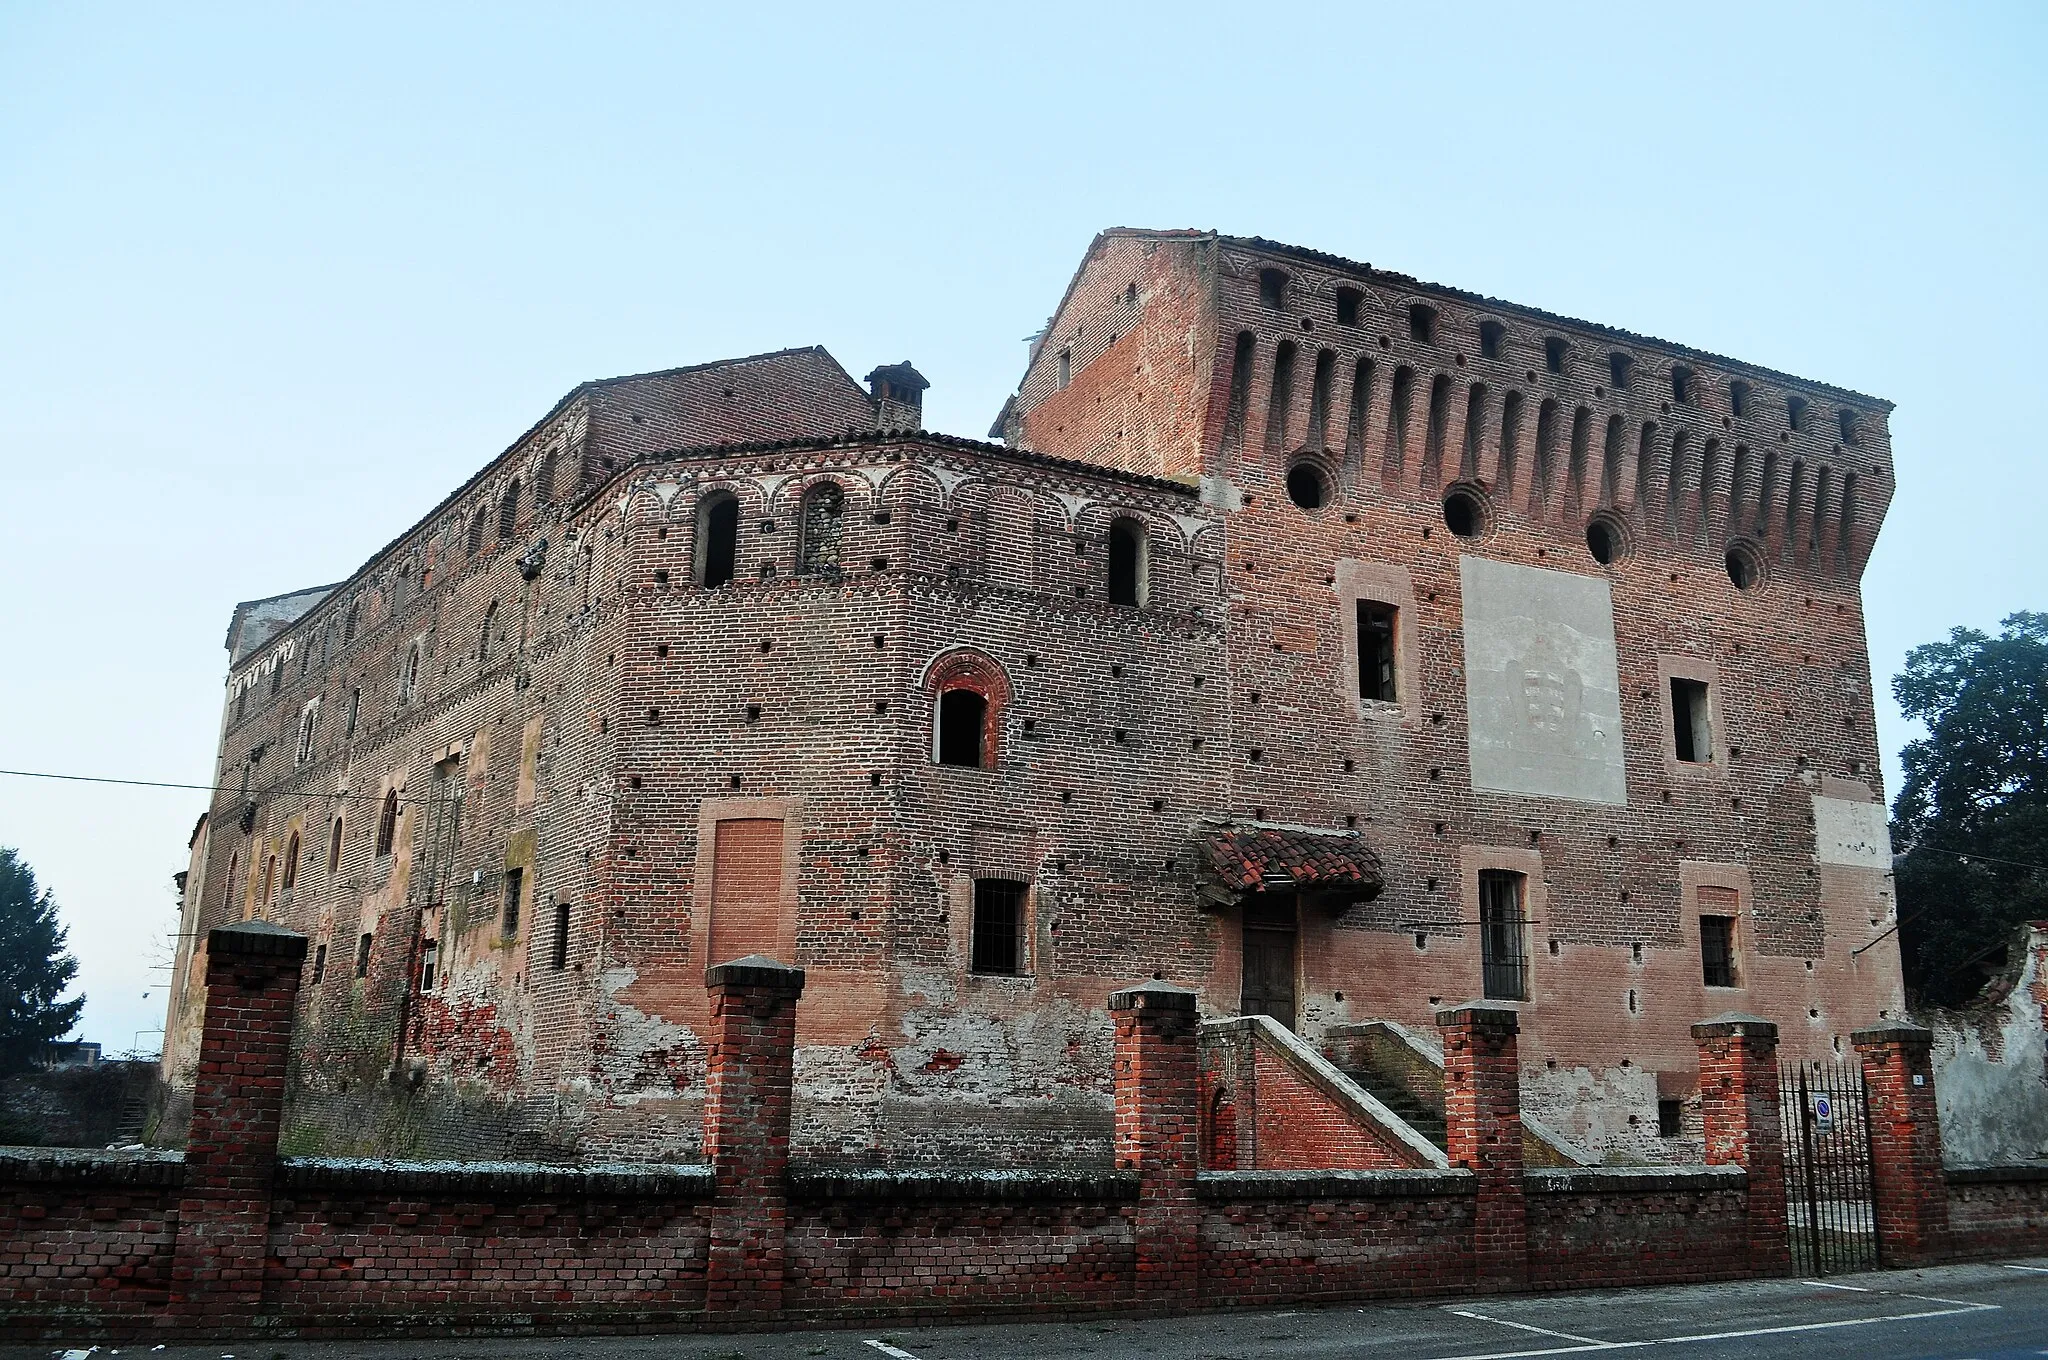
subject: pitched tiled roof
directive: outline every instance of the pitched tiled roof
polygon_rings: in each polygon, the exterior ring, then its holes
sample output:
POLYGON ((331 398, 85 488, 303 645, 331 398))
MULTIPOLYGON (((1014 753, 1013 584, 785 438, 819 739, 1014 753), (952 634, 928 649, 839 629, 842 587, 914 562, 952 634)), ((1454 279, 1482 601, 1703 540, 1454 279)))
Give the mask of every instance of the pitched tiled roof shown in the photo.
POLYGON ((1356 834, 1272 827, 1236 827, 1211 831, 1200 837, 1209 872, 1218 885, 1236 893, 1289 890, 1346 892, 1358 900, 1370 901, 1378 896, 1385 884, 1380 856, 1356 834))

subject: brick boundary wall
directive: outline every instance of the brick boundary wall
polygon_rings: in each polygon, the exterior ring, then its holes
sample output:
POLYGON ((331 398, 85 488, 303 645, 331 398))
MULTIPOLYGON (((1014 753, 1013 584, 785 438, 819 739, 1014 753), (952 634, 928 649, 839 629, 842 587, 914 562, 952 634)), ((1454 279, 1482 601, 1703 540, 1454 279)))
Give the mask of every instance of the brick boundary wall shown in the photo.
MULTIPOLYGON (((1197 1014, 1193 993, 1156 981, 1114 993, 1116 1166, 1067 1172, 944 1170, 921 1173, 788 1164, 791 1070, 802 971, 757 957, 711 968, 705 978, 718 1019, 706 1119, 710 1165, 562 1166, 279 1158, 276 1152, 302 938, 249 925, 210 934, 200 1102, 184 1155, 0 1150, 0 1339, 47 1342, 104 1339, 728 1329, 880 1319, 1133 1313, 1734 1279, 1788 1271, 1773 1025, 1750 1016, 1722 1016, 1697 1026, 1710 1163, 1702 1167, 1522 1169, 1513 1010, 1480 1002, 1443 1010, 1452 1169, 1201 1170, 1197 1014)), ((1871 1079, 1887 1262, 1917 1243, 1923 1259, 2048 1249, 2048 1170, 1938 1167, 1938 1135, 1923 1125, 1931 1084, 1910 1081, 1926 1052, 1917 1035, 1888 1027, 1857 1036, 1871 1079)))

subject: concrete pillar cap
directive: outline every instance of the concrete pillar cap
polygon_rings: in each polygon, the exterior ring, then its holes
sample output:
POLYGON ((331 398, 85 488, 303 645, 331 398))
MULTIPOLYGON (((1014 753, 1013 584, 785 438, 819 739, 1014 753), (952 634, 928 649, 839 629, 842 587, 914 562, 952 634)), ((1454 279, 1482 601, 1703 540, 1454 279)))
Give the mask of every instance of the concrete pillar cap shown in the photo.
POLYGON ((1162 981, 1153 980, 1113 992, 1107 1000, 1107 1008, 1112 1011, 1139 1009, 1179 1013, 1193 1013, 1197 1008, 1197 993, 1190 989, 1162 981))
POLYGON ((250 920, 210 929, 207 944, 209 956, 226 955, 272 957, 297 962, 302 961, 307 951, 308 941, 305 935, 266 921, 250 920))
POLYGON ((1748 1013, 1731 1011, 1691 1025, 1691 1034, 1696 1041, 1713 1038, 1746 1037, 1777 1041, 1779 1028, 1775 1023, 1748 1013))
POLYGON ((755 953, 706 969, 705 983, 708 988, 725 987, 755 987, 797 994, 802 991, 805 980, 804 970, 755 953))
POLYGON ((1519 1029, 1519 1013, 1511 1006, 1488 1000, 1473 1000, 1438 1009, 1435 1013, 1435 1023, 1440 1027, 1446 1028, 1469 1024, 1474 1027, 1516 1033, 1519 1029))
POLYGON ((1898 1020, 1885 1022, 1853 1031, 1850 1037, 1853 1046, 1859 1048, 1880 1046, 1888 1044, 1913 1045, 1931 1045, 1934 1035, 1932 1030, 1909 1021, 1898 1020))

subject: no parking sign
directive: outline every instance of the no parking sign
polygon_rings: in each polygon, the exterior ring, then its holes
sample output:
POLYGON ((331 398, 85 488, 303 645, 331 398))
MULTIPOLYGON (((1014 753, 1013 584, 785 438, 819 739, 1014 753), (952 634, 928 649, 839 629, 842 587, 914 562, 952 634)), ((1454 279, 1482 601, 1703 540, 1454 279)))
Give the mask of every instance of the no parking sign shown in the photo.
POLYGON ((1831 1131, 1834 1123, 1832 1100, 1828 1094, 1816 1091, 1812 1096, 1813 1115, 1817 1129, 1822 1132, 1831 1131))

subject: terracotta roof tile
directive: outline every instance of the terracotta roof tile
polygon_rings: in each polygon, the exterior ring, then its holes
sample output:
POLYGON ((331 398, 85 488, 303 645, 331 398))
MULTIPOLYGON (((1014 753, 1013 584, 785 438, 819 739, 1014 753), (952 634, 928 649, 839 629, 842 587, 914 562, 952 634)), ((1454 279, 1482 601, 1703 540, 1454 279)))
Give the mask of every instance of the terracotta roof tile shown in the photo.
POLYGON ((1267 827, 1217 829, 1200 838, 1210 873, 1220 885, 1236 892, 1284 890, 1347 890, 1362 900, 1376 899, 1385 884, 1380 856, 1356 834, 1267 827))

